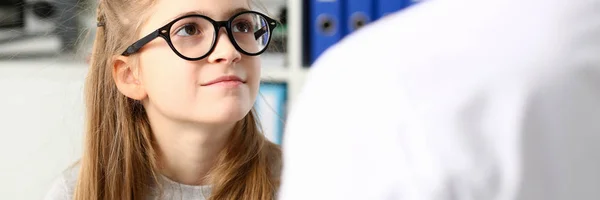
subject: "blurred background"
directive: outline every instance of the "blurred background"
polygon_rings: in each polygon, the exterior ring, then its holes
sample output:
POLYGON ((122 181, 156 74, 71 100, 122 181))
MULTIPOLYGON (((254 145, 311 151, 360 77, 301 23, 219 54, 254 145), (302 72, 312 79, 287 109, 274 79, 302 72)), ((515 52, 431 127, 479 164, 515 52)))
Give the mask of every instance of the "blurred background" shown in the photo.
MULTIPOLYGON (((96 25, 95 7, 97 0, 0 0, 0 182, 0 199, 42 199, 52 182, 64 170, 78 159, 81 153, 84 121, 83 85, 87 70, 86 60, 91 51, 96 25)), ((268 14, 280 22, 267 53, 262 55, 262 84, 256 106, 265 133, 270 140, 279 144, 284 136, 285 118, 303 84, 305 76, 314 60, 326 49, 351 33, 391 12, 406 8, 415 3, 407 0, 261 0, 259 2, 268 14)))

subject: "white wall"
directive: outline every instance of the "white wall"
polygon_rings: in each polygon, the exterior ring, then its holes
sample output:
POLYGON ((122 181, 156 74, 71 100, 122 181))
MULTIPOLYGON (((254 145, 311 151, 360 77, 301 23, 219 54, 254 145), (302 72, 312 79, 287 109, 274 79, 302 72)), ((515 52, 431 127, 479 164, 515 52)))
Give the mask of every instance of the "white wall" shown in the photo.
POLYGON ((79 158, 81 151, 84 112, 82 95, 84 78, 87 69, 83 62, 72 61, 72 58, 50 59, 0 59, 0 199, 38 200, 43 198, 51 183, 64 169, 79 158))

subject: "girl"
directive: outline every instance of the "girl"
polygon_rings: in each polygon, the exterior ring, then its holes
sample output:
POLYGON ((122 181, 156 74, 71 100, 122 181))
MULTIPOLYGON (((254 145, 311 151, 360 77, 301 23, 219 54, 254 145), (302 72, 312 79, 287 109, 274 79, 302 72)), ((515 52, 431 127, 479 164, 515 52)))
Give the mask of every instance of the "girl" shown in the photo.
POLYGON ((258 92, 260 77, 260 59, 256 56, 265 51, 276 22, 263 14, 250 10, 250 0, 102 0, 98 8, 98 26, 86 88, 87 124, 85 147, 82 159, 71 175, 67 175, 52 188, 47 199, 103 200, 146 199, 274 199, 279 183, 279 174, 281 166, 280 149, 261 134, 252 108, 258 92))

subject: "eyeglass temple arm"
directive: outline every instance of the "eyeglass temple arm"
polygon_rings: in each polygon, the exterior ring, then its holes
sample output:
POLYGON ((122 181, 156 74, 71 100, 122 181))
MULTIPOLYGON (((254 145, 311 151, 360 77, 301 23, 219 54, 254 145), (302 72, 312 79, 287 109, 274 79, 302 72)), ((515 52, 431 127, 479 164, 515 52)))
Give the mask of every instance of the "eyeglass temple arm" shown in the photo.
POLYGON ((267 26, 263 26, 263 27, 254 33, 255 37, 255 40, 260 38, 262 36, 267 32, 267 26))
POLYGON ((159 36, 160 30, 160 29, 153 32, 134 43, 125 50, 122 54, 124 56, 128 56, 137 52, 138 51, 145 45, 151 41, 159 36))
POLYGON ((270 27, 271 31, 273 28, 274 30, 277 25, 276 21, 275 21, 271 19, 267 19, 268 21, 268 26, 264 26, 260 29, 254 33, 255 37, 255 41, 256 40, 265 34, 268 30, 270 27))

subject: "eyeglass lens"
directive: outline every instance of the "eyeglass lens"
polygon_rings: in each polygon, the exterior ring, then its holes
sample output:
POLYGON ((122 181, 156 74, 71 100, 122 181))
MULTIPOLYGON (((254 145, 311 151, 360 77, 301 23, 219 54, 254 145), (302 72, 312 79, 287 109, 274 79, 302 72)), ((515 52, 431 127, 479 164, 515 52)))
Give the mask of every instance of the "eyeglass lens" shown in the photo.
MULTIPOLYGON (((185 57, 194 58, 200 57, 206 55, 210 50, 214 44, 215 29, 212 23, 208 20, 204 18, 195 16, 190 16, 179 20, 172 25, 170 34, 171 42, 176 50, 185 57)), ((255 54, 265 49, 271 35, 269 31, 267 20, 259 14, 251 13, 245 13, 233 18, 231 25, 231 30, 234 41, 244 52, 251 54, 255 54)))

